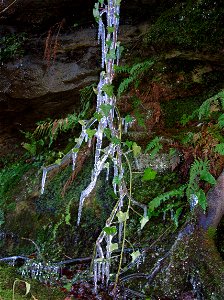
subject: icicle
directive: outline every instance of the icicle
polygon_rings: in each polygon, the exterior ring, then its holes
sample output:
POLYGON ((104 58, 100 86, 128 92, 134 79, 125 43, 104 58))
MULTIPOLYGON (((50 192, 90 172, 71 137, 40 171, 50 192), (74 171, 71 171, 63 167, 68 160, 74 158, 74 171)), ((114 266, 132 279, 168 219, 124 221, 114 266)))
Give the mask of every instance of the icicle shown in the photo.
POLYGON ((97 265, 97 280, 100 281, 101 279, 101 262, 98 262, 97 265))
POLYGON ((135 164, 135 166, 137 170, 141 170, 140 169, 139 161, 137 157, 134 158, 135 164))
POLYGON ((105 278, 105 263, 104 260, 101 264, 101 273, 102 275, 101 276, 102 284, 104 284, 105 278))
POLYGON ((44 166, 43 171, 42 179, 41 190, 41 194, 43 194, 45 189, 46 178, 47 174, 47 170, 44 166))
POLYGON ((77 157, 77 152, 74 152, 72 149, 72 170, 74 171, 75 170, 75 166, 77 157))
MULTIPOLYGON (((117 161, 118 160, 114 159, 114 179, 119 175, 118 174, 118 172, 117 161)), ((115 179, 113 183, 113 185, 114 193, 117 194, 117 185, 115 179)))
POLYGON ((90 149, 92 142, 92 138, 89 138, 88 142, 88 146, 90 149))
POLYGON ((81 224, 80 223, 82 211, 83 205, 85 200, 89 195, 95 186, 97 178, 96 176, 94 179, 85 190, 83 190, 80 197, 79 206, 77 222, 77 225, 81 224))
POLYGON ((190 199, 190 210, 192 211, 198 203, 198 198, 195 194, 191 194, 190 199))
POLYGON ((109 179, 109 177, 110 167, 109 162, 107 162, 106 164, 105 162, 106 174, 106 181, 110 180, 109 179))
POLYGON ((123 224, 121 221, 119 224, 118 237, 119 245, 121 243, 122 239, 123 228, 123 224))
POLYGON ((173 220, 174 216, 174 210, 172 208, 170 211, 171 216, 171 220, 173 220))
POLYGON ((97 293, 97 289, 98 275, 98 271, 97 273, 98 269, 97 262, 94 262, 93 266, 94 280, 94 291, 96 295, 97 293))

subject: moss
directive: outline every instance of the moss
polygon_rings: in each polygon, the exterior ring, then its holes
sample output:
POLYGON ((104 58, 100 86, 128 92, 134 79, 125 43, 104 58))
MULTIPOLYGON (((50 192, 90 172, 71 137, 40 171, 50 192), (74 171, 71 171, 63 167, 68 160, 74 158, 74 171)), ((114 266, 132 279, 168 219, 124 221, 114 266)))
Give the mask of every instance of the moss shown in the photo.
POLYGON ((18 274, 14 268, 6 266, 0 266, 0 298, 4 300, 10 300, 12 299, 13 291, 13 285, 16 279, 24 280, 29 283, 30 283, 31 287, 30 293, 25 297, 24 296, 25 292, 26 294, 25 284, 21 282, 18 282, 15 287, 15 299, 17 300, 28 299, 35 299, 31 296, 33 295, 36 299, 44 300, 42 299, 49 299, 53 300, 64 299, 65 295, 59 289, 59 288, 52 287, 48 287, 34 280, 29 280, 21 278, 18 274))
POLYGON ((187 49, 205 49, 213 51, 222 48, 223 39, 219 38, 223 36, 223 23, 222 18, 224 10, 223 3, 217 3, 211 0, 209 1, 185 1, 185 3, 177 4, 171 8, 162 13, 153 26, 150 27, 146 40, 149 43, 167 50, 167 48, 176 46, 177 47, 187 49))
POLYGON ((198 97, 180 98, 166 102, 161 103, 161 105, 162 111, 164 115, 165 127, 168 128, 172 128, 176 126, 181 120, 184 115, 189 116, 187 115, 191 115, 193 111, 199 108, 203 101, 202 95, 198 97))

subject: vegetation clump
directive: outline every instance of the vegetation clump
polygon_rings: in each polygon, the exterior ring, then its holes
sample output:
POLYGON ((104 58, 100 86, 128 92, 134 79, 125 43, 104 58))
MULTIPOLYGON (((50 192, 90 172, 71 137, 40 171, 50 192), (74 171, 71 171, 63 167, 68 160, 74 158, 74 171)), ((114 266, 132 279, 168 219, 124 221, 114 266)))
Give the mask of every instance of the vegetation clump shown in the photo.
POLYGON ((161 47, 167 49, 167 47, 171 48, 176 47, 182 49, 206 50, 215 51, 223 46, 223 22, 224 6, 222 1, 215 1, 211 0, 207 1, 193 1, 189 0, 187 1, 183 1, 164 11, 152 26, 151 26, 145 39, 147 43, 152 44, 159 49, 161 47))

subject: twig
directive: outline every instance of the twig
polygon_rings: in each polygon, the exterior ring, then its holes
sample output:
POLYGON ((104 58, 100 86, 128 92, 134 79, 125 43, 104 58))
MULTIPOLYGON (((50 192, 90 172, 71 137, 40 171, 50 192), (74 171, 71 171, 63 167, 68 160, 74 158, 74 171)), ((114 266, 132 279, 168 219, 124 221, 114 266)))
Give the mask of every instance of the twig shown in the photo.
POLYGON ((16 0, 13 1, 13 2, 4 9, 1 11, 0 10, 0 14, 2 14, 6 11, 13 5, 18 1, 16 0))

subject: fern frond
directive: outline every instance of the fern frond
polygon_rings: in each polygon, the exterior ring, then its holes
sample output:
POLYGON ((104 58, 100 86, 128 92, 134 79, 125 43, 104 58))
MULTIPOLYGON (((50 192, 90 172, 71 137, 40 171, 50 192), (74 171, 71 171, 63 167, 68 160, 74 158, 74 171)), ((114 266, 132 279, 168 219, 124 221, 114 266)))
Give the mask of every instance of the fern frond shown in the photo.
POLYGON ((178 189, 174 189, 165 193, 162 194, 156 197, 151 201, 150 202, 148 206, 149 212, 150 213, 152 212, 158 207, 162 204, 162 202, 166 201, 174 197, 180 197, 184 196, 184 192, 187 187, 186 183, 185 185, 181 185, 178 189))
POLYGON ((118 97, 120 97, 123 92, 127 90, 129 86, 135 79, 135 77, 129 77, 125 79, 124 79, 119 86, 117 92, 118 97))
POLYGON ((130 73, 130 72, 132 68, 132 67, 126 65, 122 66, 118 65, 120 66, 115 65, 114 68, 115 72, 118 73, 130 73))
POLYGON ((93 84, 91 84, 79 90, 80 96, 80 100, 82 105, 84 105, 84 104, 92 101, 93 99, 94 101, 95 96, 94 89, 96 85, 94 82, 93 84))
POLYGON ((160 141, 160 138, 159 137, 155 137, 146 147, 145 152, 146 153, 150 151, 150 154, 153 159, 154 157, 163 147, 160 141))
POLYGON ((215 152, 220 153, 218 154, 224 155, 224 143, 219 143, 221 144, 217 144, 215 148, 215 152))
POLYGON ((199 185, 199 181, 202 180, 207 182, 213 185, 214 183, 215 185, 216 181, 209 171, 210 167, 209 160, 195 160, 191 167, 190 172, 190 176, 188 186, 186 192, 187 198, 190 199, 193 194, 197 194, 199 191, 200 190, 199 185))
POLYGON ((130 75, 138 76, 138 75, 142 74, 148 70, 153 64, 154 66, 154 61, 150 60, 145 61, 140 63, 135 64, 131 69, 130 71, 130 75))
POLYGON ((224 109, 224 91, 222 91, 217 94, 203 102, 204 103, 200 106, 198 114, 199 119, 201 119, 203 117, 209 117, 212 111, 212 105, 217 107, 215 108, 218 110, 224 109))
POLYGON ((117 92, 119 98, 124 91, 126 91, 132 82, 139 82, 139 78, 147 71, 148 71, 150 67, 154 64, 154 61, 150 60, 145 61, 134 65, 130 68, 128 67, 116 67, 116 70, 123 72, 123 71, 131 75, 128 77, 121 82, 119 86, 117 92))

